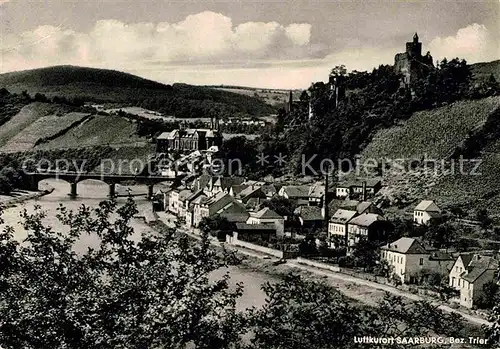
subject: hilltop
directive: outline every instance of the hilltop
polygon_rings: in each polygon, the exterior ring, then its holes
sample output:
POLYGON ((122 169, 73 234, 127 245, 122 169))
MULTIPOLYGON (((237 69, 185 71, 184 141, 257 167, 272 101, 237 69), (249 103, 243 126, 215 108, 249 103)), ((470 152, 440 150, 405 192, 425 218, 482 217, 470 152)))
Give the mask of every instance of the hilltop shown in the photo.
POLYGON ((216 116, 221 117, 248 116, 266 116, 275 112, 274 108, 260 99, 249 96, 205 87, 182 84, 167 85, 119 71, 71 66, 56 66, 52 67, 0 74, 0 88, 5 88, 11 92, 27 91, 31 94, 41 93, 49 97, 62 96, 67 98, 100 103, 117 103, 121 105, 138 106, 183 118, 216 116))

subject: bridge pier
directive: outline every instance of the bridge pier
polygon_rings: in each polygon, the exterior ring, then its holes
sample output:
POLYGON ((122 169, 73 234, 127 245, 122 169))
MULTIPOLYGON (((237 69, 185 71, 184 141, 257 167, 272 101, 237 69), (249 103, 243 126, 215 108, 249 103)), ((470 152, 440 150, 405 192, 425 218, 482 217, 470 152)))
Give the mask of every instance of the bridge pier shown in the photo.
POLYGON ((38 183, 39 183, 37 179, 34 175, 30 175, 25 183, 25 189, 32 191, 38 191, 38 183))
POLYGON ((109 198, 113 198, 115 197, 116 187, 115 183, 111 183, 107 185, 109 186, 109 191, 108 196, 109 198))
POLYGON ((147 198, 150 200, 152 200, 153 196, 154 185, 152 184, 150 184, 147 186, 148 190, 147 198))
POLYGON ((75 182, 70 183, 71 185, 71 190, 69 196, 73 198, 77 197, 77 183, 75 182))

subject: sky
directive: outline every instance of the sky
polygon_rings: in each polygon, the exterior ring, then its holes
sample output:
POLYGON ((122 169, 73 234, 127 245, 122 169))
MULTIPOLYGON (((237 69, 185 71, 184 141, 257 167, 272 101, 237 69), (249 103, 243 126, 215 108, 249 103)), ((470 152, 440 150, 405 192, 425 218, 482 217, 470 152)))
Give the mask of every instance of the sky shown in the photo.
POLYGON ((330 69, 342 63, 350 70, 369 70, 381 64, 393 64, 395 54, 404 51, 406 42, 417 32, 423 44, 423 53, 430 51, 434 60, 457 57, 464 58, 470 63, 489 61, 500 58, 500 0, 479 1, 441 0, 405 1, 341 0, 139 0, 0 0, 0 73, 64 64, 120 70, 165 83, 182 82, 200 85, 235 85, 274 88, 306 88, 314 81, 327 80, 330 69))

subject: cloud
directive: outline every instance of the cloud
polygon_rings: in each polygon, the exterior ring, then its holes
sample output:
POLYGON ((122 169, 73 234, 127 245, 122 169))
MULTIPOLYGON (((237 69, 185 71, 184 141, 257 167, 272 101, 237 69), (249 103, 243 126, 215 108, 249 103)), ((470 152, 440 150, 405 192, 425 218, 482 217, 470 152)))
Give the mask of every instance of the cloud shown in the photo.
MULTIPOLYGON (((220 13, 208 11, 187 16, 181 21, 174 23, 163 22, 157 23, 146 22, 128 23, 111 19, 97 21, 93 27, 84 33, 60 26, 45 25, 19 34, 4 34, 0 43, 0 72, 28 69, 59 64, 69 64, 122 70, 163 82, 170 83, 178 81, 196 84, 228 84, 283 88, 306 88, 312 81, 326 80, 331 67, 344 63, 349 70, 369 70, 381 64, 393 64, 395 53, 404 51, 404 39, 395 47, 377 47, 377 41, 371 45, 354 38, 334 37, 328 45, 313 41, 311 37, 312 25, 307 23, 295 23, 284 25, 277 22, 248 22, 235 25, 230 18, 220 13)), ((435 38, 427 45, 435 59, 460 56, 470 62, 485 61, 499 58, 497 41, 484 25, 474 24, 458 31, 455 36, 435 38)))
POLYGON ((178 23, 127 23, 111 19, 98 21, 89 32, 83 33, 64 28, 47 25, 19 34, 4 37, 1 49, 2 56, 1 67, 3 71, 16 70, 54 64, 70 64, 122 68, 154 62, 193 64, 206 63, 218 63, 226 61, 240 61, 260 59, 276 59, 284 56, 306 58, 309 54, 307 48, 310 42, 311 24, 297 23, 285 26, 275 22, 248 22, 234 26, 230 18, 219 13, 207 11, 188 16, 178 23))
POLYGON ((440 60, 445 57, 449 59, 457 57, 466 59, 470 63, 494 60, 500 58, 500 47, 498 42, 493 36, 491 32, 483 25, 475 23, 464 28, 459 29, 455 36, 441 37, 434 38, 429 44, 430 51, 434 58, 440 60))

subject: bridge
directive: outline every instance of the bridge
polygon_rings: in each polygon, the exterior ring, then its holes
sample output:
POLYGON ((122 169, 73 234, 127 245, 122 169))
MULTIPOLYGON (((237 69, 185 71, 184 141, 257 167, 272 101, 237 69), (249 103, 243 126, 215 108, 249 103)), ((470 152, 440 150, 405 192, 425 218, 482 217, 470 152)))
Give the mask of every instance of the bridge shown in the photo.
POLYGON ((67 172, 55 171, 47 171, 45 172, 38 172, 25 175, 27 179, 25 189, 30 190, 37 191, 39 182, 45 179, 58 179, 63 180, 69 183, 71 187, 69 195, 72 197, 77 197, 77 186, 79 182, 86 180, 98 180, 108 184, 109 188, 108 197, 113 198, 116 194, 115 192, 116 184, 126 181, 132 181, 147 185, 148 190, 148 198, 151 199, 154 193, 154 185, 163 182, 173 182, 180 178, 180 176, 176 177, 155 176, 133 175, 120 175, 110 174, 88 173, 67 172))

